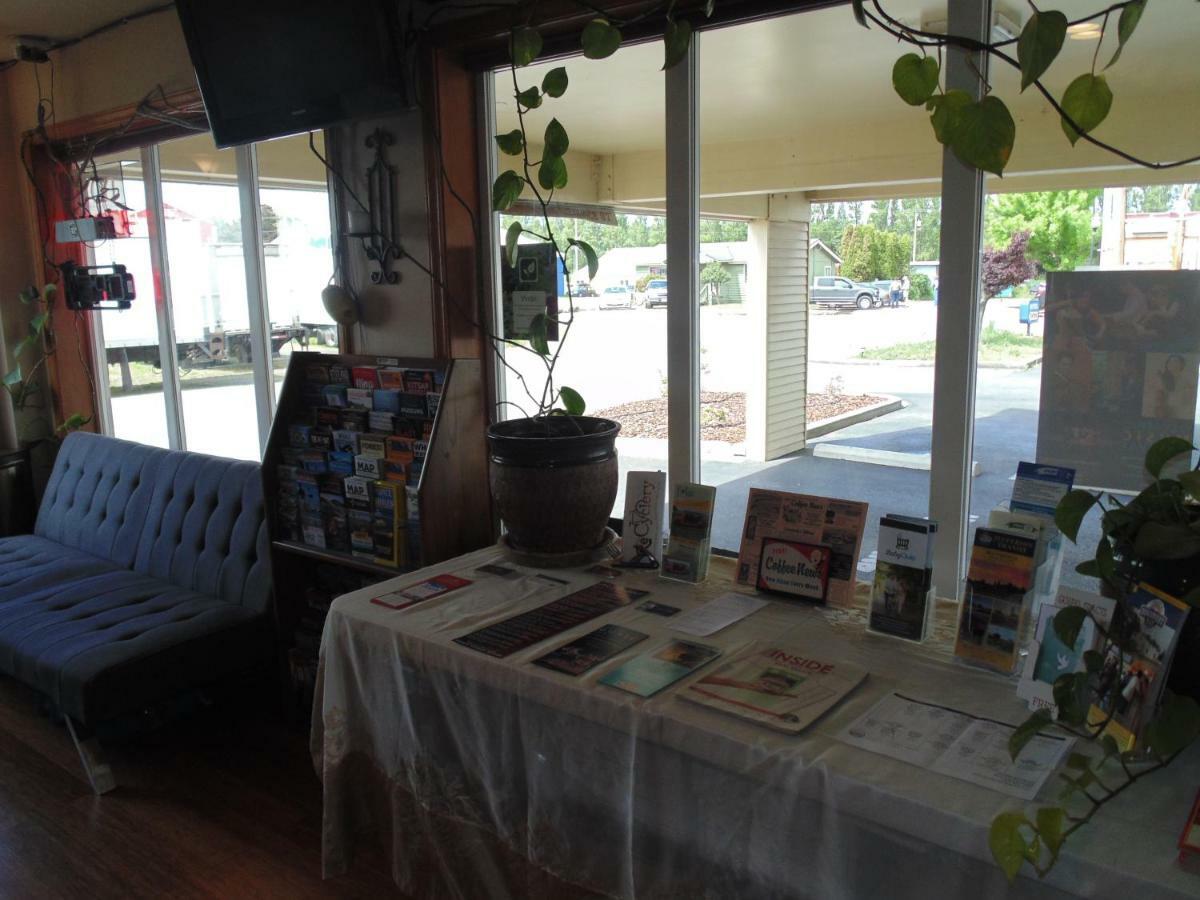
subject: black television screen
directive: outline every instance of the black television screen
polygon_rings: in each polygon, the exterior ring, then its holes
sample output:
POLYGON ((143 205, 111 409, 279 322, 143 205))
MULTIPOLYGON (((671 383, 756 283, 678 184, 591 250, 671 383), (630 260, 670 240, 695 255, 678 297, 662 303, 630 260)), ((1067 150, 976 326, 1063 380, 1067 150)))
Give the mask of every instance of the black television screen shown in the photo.
POLYGON ((317 129, 340 122, 395 111, 407 105, 397 25, 384 0, 179 0, 176 5, 216 145, 221 148, 317 129))

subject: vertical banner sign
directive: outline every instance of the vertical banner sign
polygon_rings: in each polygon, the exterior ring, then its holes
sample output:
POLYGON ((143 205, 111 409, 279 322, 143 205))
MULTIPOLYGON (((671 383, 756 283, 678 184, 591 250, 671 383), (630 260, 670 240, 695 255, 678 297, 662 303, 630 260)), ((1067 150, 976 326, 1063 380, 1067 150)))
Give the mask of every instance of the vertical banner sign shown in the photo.
POLYGON ((1200 271, 1109 271, 1048 274, 1037 454, 1038 463, 1075 467, 1076 483, 1090 487, 1137 491, 1147 483, 1142 460, 1149 445, 1168 434, 1192 440, 1196 415, 1198 369, 1200 365, 1200 271))
POLYGON ((558 301, 560 282, 558 257, 551 243, 518 244, 515 266, 509 266, 504 246, 500 247, 503 312, 503 337, 512 340, 529 340, 532 320, 541 313, 547 316, 547 340, 558 341, 558 301))

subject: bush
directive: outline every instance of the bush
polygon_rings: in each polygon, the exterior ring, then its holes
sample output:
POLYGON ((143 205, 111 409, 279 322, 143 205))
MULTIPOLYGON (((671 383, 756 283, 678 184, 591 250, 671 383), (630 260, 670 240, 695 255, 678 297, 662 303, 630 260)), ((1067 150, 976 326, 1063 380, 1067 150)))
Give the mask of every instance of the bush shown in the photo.
POLYGON ((912 273, 910 276, 910 299, 919 300, 933 300, 933 285, 930 277, 922 273, 912 273))
POLYGON ((643 293, 646 291, 649 281, 656 278, 662 277, 651 274, 645 274, 637 279, 635 285, 635 290, 639 293, 643 293))

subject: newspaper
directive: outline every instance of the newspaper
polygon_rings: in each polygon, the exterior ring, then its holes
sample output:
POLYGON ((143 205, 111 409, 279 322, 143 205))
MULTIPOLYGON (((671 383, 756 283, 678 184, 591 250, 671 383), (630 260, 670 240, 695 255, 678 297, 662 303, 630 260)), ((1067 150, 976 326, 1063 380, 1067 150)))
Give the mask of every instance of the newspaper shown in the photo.
POLYGON ((855 571, 861 547, 868 507, 866 503, 759 489, 750 489, 737 568, 737 582, 753 586, 756 582, 763 538, 780 538, 826 545, 831 551, 827 605, 850 608, 854 604, 855 571))

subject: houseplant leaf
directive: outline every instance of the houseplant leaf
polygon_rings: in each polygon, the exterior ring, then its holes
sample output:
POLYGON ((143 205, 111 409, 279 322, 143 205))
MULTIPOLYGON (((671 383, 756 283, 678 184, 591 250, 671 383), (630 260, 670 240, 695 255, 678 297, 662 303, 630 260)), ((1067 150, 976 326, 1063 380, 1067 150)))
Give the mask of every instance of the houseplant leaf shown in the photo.
POLYGON ((569 147, 569 138, 566 131, 557 118, 552 118, 546 127, 544 135, 544 149, 548 155, 560 157, 565 155, 569 147))
POLYGON ((1037 810, 1035 819, 1037 831, 1046 847, 1053 853, 1057 852, 1064 840, 1063 833, 1066 816, 1065 810, 1060 807, 1042 807, 1037 810))
POLYGON ((1064 14, 1055 10, 1034 12, 1022 30, 1017 47, 1017 54, 1021 72, 1021 92, 1044 74, 1061 50, 1065 39, 1068 21, 1064 14))
POLYGON ((1166 758, 1188 746, 1200 733, 1200 706, 1192 698, 1168 692, 1159 712, 1148 726, 1146 736, 1149 747, 1161 757, 1166 758))
POLYGON ((578 247, 584 254, 586 261, 589 276, 589 280, 594 279, 598 271, 598 265, 599 261, 596 252, 591 245, 582 240, 576 239, 569 239, 569 245, 578 247))
POLYGON ((662 69, 664 71, 673 67, 684 59, 688 51, 692 35, 692 27, 687 20, 669 21, 664 36, 664 63, 662 69))
POLYGON ((581 44, 585 56, 590 59, 604 59, 613 54, 620 46, 622 39, 621 32, 607 20, 603 18, 595 18, 584 27, 581 34, 581 44))
POLYGON ((65 420, 55 431, 69 433, 85 426, 91 421, 91 417, 86 417, 79 413, 74 413, 65 420))
POLYGON ((580 394, 570 387, 564 386, 560 388, 560 398, 567 413, 576 416, 583 415, 586 410, 586 403, 580 394))
POLYGON ((958 109, 950 135, 950 145, 958 158, 964 163, 1001 177, 1011 154, 1015 140, 1016 126, 1006 105, 996 96, 990 95, 977 102, 967 104, 958 109))
POLYGON ((1031 825, 1024 815, 1018 812, 1008 812, 1000 814, 993 819, 989 832, 988 844, 993 857, 1011 883, 1014 880, 1026 856, 1028 843, 1021 833, 1021 827, 1031 825))
POLYGON ((1153 478, 1158 479, 1161 475, 1163 468, 1172 460, 1179 455, 1190 452, 1195 449, 1192 443, 1184 438, 1173 436, 1168 436, 1157 441, 1148 449, 1145 459, 1145 469, 1153 478))
POLYGON ((515 129, 507 133, 495 135, 495 141, 501 152, 507 155, 520 155, 524 149, 524 140, 523 135, 520 129, 515 129))
POLYGON ((949 146, 951 142, 951 138, 958 120, 959 111, 972 102, 970 96, 966 91, 955 89, 933 97, 926 104, 926 108, 931 111, 931 123, 937 140, 944 145, 949 146))
POLYGON ((1016 728, 1009 738, 1008 747, 1012 759, 1016 760, 1022 750, 1029 742, 1035 736, 1053 720, 1049 710, 1040 708, 1016 728))
POLYGON ((1074 489, 1062 497, 1055 510, 1054 520, 1056 525, 1063 534, 1074 543, 1077 538, 1079 529, 1084 518, 1090 510, 1099 500, 1098 496, 1086 490, 1074 489))
POLYGON ((855 19, 858 24, 865 28, 869 28, 864 9, 864 0, 851 0, 853 14, 855 19))
POLYGON ((547 340, 547 316, 543 313, 538 313, 531 321, 529 335, 530 346, 535 352, 544 357, 550 356, 550 352, 547 340))
POLYGON ((539 108, 542 103, 542 96, 539 92, 538 88, 535 86, 519 92, 516 96, 518 103, 527 110, 539 108))
POLYGON ((1079 725, 1086 721, 1089 706, 1088 695, 1088 677, 1086 672, 1064 674, 1057 678, 1053 686, 1053 697, 1058 710, 1059 720, 1068 724, 1079 725))
POLYGON ((1177 523, 1167 523, 1151 520, 1144 523, 1137 533, 1133 549, 1134 556, 1142 559, 1171 560, 1184 559, 1200 553, 1200 534, 1183 524, 1177 523))
POLYGON ((1113 99, 1113 95, 1104 75, 1096 75, 1086 73, 1076 78, 1067 88, 1060 102, 1064 112, 1075 122, 1074 126, 1064 117, 1061 122, 1064 132, 1073 146, 1083 133, 1089 133, 1102 123, 1110 111, 1113 99))
POLYGON ((1200 472, 1192 470, 1179 474, 1178 479, 1185 491, 1194 499, 1200 499, 1200 472))
POLYGON ((563 67, 557 67, 548 71, 543 79, 541 89, 544 94, 553 98, 559 98, 564 94, 568 86, 568 77, 567 70, 563 67))
POLYGON ((492 206, 495 211, 501 212, 509 208, 519 197, 525 185, 524 179, 514 171, 507 170, 499 175, 493 184, 492 193, 492 206))
POLYGON ((893 66, 892 81, 896 93, 909 105, 918 106, 925 104, 938 88, 939 68, 936 58, 929 56, 922 56, 913 52, 900 57, 893 66))
POLYGON ((1133 0, 1122 9, 1118 22, 1118 47, 1113 56, 1105 68, 1109 68, 1117 62, 1127 42, 1131 38, 1139 23, 1146 6, 1146 0, 1133 0))
POLYGON ((541 35, 535 28, 524 26, 513 30, 510 39, 510 50, 513 63, 518 67, 525 67, 540 55, 543 43, 541 35))
POLYGON ((538 167, 538 182, 543 189, 548 190, 559 189, 566 186, 568 179, 567 169, 564 160, 559 156, 546 155, 538 167))
POLYGON ((50 316, 49 312, 44 311, 34 316, 30 321, 29 328, 31 335, 40 335, 45 328, 49 320, 50 316))
POLYGON ((22 373, 21 368, 18 364, 14 369, 6 373, 3 378, 3 383, 6 387, 11 388, 20 384, 22 380, 22 373))
POLYGON ((1055 634, 1067 647, 1074 647, 1088 614, 1082 607, 1067 607, 1056 613, 1052 621, 1055 634))
POLYGON ((519 237, 523 231, 523 225, 519 222, 513 222, 509 226, 506 232, 505 243, 505 251, 508 264, 514 268, 516 265, 516 261, 519 237))

